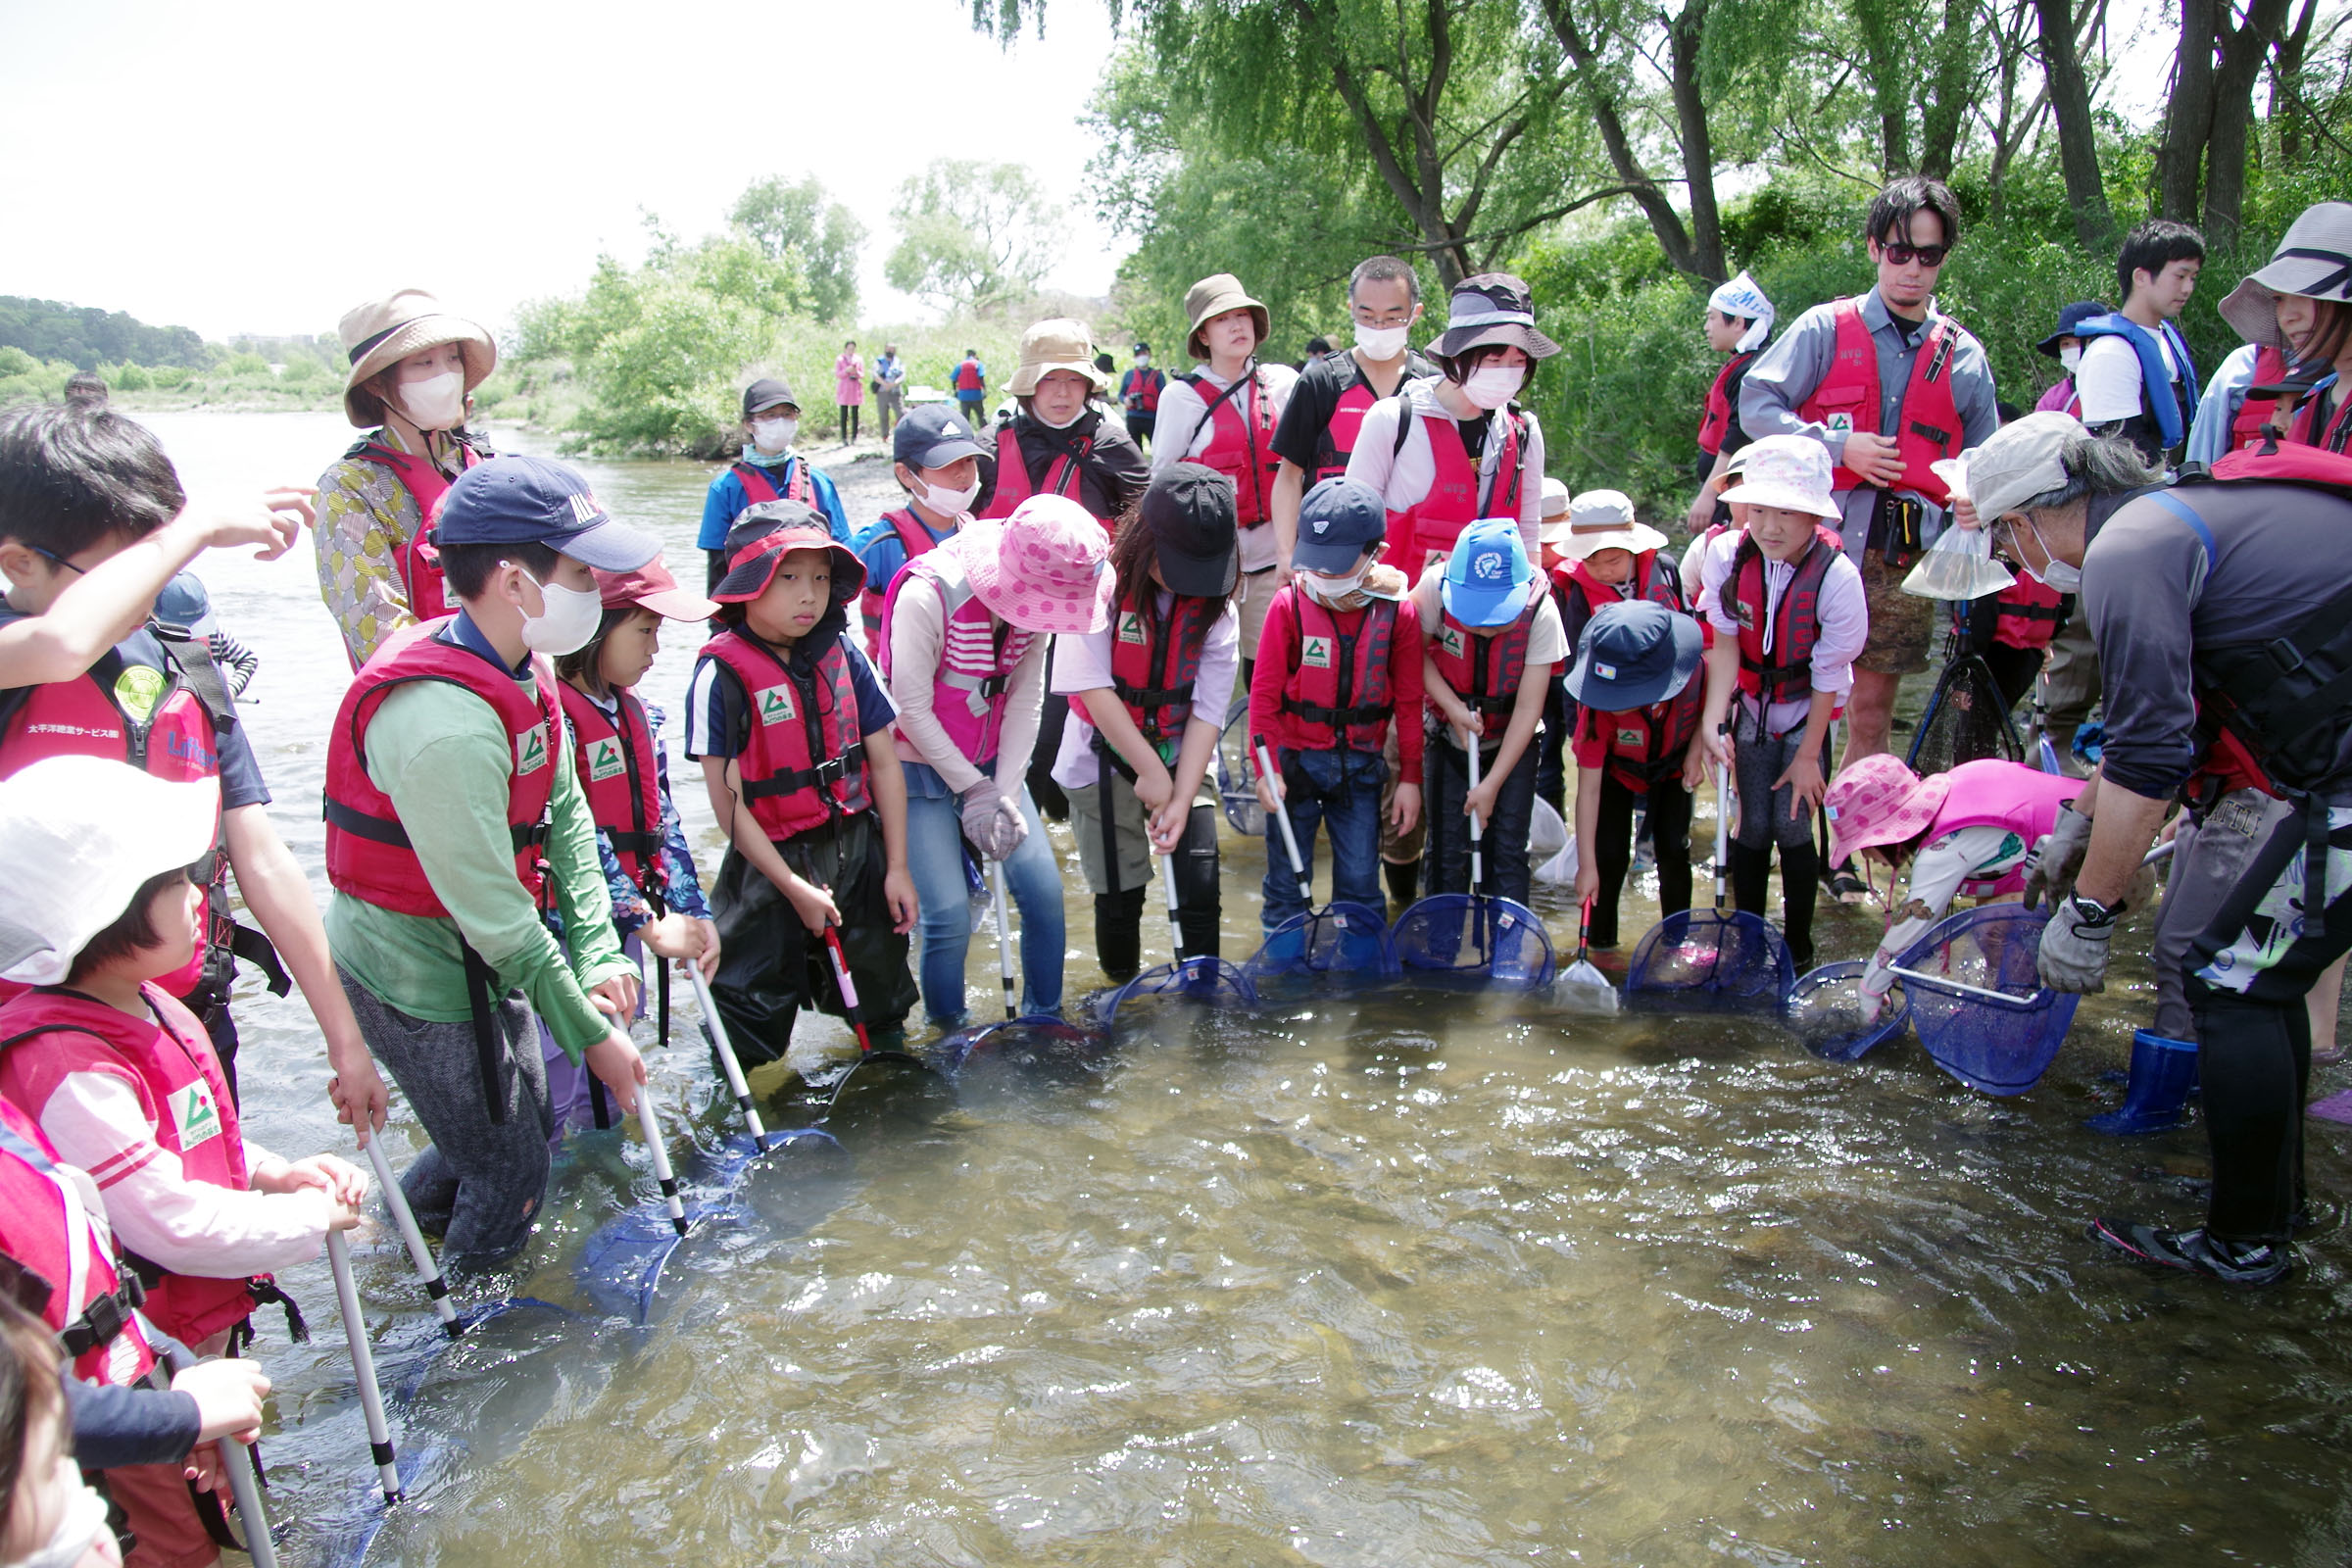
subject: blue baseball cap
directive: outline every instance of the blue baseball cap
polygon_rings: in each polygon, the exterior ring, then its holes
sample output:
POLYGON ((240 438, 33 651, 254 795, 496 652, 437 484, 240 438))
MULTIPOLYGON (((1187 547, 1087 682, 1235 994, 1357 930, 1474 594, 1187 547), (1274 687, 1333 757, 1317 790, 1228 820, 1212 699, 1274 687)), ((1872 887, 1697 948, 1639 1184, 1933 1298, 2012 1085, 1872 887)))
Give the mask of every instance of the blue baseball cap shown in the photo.
POLYGON ((1594 614, 1581 637, 1577 658, 1565 684, 1572 699, 1598 711, 1619 712, 1645 708, 1683 692, 1700 662, 1704 638, 1698 622, 1650 600, 1607 604, 1594 614))
POLYGON ((1467 627, 1489 627, 1507 624, 1522 615, 1537 582, 1515 518, 1480 518, 1464 528, 1451 550, 1441 585, 1441 600, 1446 612, 1467 627))
POLYGON ((1381 496, 1367 485, 1343 475, 1326 479, 1313 486, 1301 500, 1293 568, 1337 574, 1350 571, 1360 559, 1377 551, 1385 540, 1388 527, 1386 508, 1381 496))
POLYGON ((567 465, 531 455, 492 458, 465 471, 446 492, 432 527, 438 546, 541 543, 595 569, 626 573, 644 566, 660 554, 660 540, 654 534, 613 521, 594 495, 585 477, 567 465))

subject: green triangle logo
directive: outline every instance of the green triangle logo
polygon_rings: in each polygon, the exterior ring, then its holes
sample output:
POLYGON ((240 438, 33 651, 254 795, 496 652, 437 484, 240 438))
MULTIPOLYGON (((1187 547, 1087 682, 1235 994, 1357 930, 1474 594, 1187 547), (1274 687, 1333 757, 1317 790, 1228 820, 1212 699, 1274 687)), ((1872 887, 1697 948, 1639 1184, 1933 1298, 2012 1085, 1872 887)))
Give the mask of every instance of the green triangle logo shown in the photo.
POLYGON ((607 738, 596 741, 591 748, 589 763, 589 777, 591 782, 599 782, 618 776, 626 770, 625 759, 616 739, 607 738))
POLYGON ((549 764, 546 725, 542 723, 536 725, 515 740, 516 774, 527 774, 549 764))
POLYGON ((192 1149, 220 1135, 223 1131, 221 1119, 206 1084, 200 1078, 172 1093, 169 1101, 181 1151, 192 1149))
POLYGON ((792 720, 797 715, 790 686, 779 685, 762 690, 756 697, 759 719, 763 724, 792 720))

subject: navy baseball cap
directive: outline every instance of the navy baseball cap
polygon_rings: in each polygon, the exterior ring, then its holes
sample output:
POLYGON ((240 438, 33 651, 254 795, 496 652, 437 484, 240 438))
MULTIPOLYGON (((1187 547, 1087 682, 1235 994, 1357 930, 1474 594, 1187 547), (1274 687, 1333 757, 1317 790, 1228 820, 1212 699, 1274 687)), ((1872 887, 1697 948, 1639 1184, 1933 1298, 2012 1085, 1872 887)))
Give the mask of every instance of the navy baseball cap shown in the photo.
POLYGON ((1293 568, 1337 574, 1351 571, 1358 560, 1377 551, 1387 536, 1388 520, 1382 497, 1363 482, 1337 475, 1314 485, 1301 500, 1293 568))
POLYGON ((1618 712, 1646 708, 1682 692, 1693 676, 1703 653, 1703 633, 1696 621, 1654 601, 1623 601, 1602 607, 1588 624, 1580 640, 1579 654, 1566 681, 1569 695, 1579 703, 1597 711, 1618 712))
POLYGON ((950 405, 930 403, 910 411, 900 419, 893 434, 893 460, 916 470, 944 467, 963 458, 984 456, 984 448, 979 444, 968 422, 950 405))
POLYGON ((613 521, 593 493, 585 477, 567 465, 536 456, 504 456, 488 460, 465 471, 445 494, 432 528, 436 546, 543 544, 591 567, 613 572, 636 571, 660 555, 660 540, 654 534, 613 521))
POLYGON ((2036 348, 2042 355, 2055 359, 2060 352, 2060 338, 2076 334, 2076 329, 2084 321, 2109 314, 2108 308, 2101 302, 2093 300, 2072 302, 2060 311, 2055 329, 2037 342, 2036 348))

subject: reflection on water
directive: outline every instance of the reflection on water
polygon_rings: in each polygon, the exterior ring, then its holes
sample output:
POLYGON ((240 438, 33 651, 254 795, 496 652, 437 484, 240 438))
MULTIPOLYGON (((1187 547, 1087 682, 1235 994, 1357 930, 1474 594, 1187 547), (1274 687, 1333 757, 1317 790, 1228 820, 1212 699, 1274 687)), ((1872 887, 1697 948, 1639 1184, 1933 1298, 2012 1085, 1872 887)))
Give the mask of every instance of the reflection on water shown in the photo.
MULTIPOLYGON (((764 1195, 760 1219, 700 1234, 674 1256, 651 1330, 557 1315, 590 1310, 569 1271, 588 1234, 652 1190, 639 1152, 612 1134, 575 1145, 518 1288, 555 1304, 495 1325, 425 1383, 402 1437, 432 1464, 370 1560, 452 1564, 613 1561, 1153 1564, 2341 1562, 2346 1556, 2347 1332, 2330 1204, 2303 1282, 2250 1298, 2106 1262, 2080 1234, 2097 1209, 2193 1215, 2198 1134, 2109 1141, 2082 1130, 2148 1000, 2141 969, 2083 1010, 2050 1078, 2016 1101, 1971 1095, 1898 1042, 1852 1065, 1816 1060, 1778 1030, 1729 1019, 1547 1015, 1525 1002, 1438 991, 1282 1002, 1253 1016, 1146 1006, 1112 1054, 1070 1071, 1001 1066, 925 1132, 850 1141, 854 1164, 764 1195)), ((225 619, 264 655, 252 723, 285 832, 316 868, 320 745, 344 668, 305 562, 205 564, 225 619)), ((367 1479, 366 1443, 330 1329, 311 1348, 262 1344, 279 1388, 270 1460, 292 1561, 316 1560, 367 1479)), ((285 1153, 340 1145, 322 1102, 323 1056, 301 1009, 255 992, 245 1000, 253 1136, 285 1153)), ((170 416, 154 419, 194 484, 314 474, 350 437, 329 417, 170 416)), ((661 526, 684 574, 707 469, 685 465, 591 465, 613 511, 661 526)), ((431 1326, 387 1236, 360 1250, 379 1337, 411 1344, 431 1326)), ((730 1131, 700 1049, 686 1031, 652 1061, 707 1147, 730 1131)), ((1251 945, 1261 848, 1227 838, 1226 955, 1251 945)), ((1071 995, 1097 987, 1087 899, 1072 892, 1071 995)), ((1860 956, 1877 919, 1824 910, 1823 956, 1860 956)), ((675 632, 646 690, 675 703, 693 653, 675 632)), ((2314 1189, 2332 1199, 2344 1174, 2334 1128, 2316 1129, 2314 1189)), ((330 1301, 322 1264, 291 1277, 318 1319, 330 1301)), ((838 1052, 847 1034, 817 1022, 801 1049, 838 1052)), ((714 858, 709 815, 691 787, 680 798, 714 858)), ((972 972, 993 986, 993 939, 974 940, 972 972)), ((874 464, 850 488, 875 510, 874 464)), ((788 1089, 770 1125, 799 1124, 788 1089)), ((1148 963, 1167 939, 1147 920, 1148 963)))

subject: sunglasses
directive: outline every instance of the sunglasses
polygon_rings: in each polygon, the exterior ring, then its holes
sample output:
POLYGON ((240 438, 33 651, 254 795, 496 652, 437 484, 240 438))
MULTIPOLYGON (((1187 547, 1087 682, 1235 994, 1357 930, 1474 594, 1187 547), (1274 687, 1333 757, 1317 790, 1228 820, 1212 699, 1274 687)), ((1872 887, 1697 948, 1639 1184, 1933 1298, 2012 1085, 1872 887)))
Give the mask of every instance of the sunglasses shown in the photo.
POLYGON ((1898 267, 1907 266, 1916 261, 1921 265, 1930 269, 1939 268, 1949 256, 1952 247, 1947 245, 1916 246, 1900 243, 1886 243, 1881 246, 1881 254, 1887 263, 1898 267))

